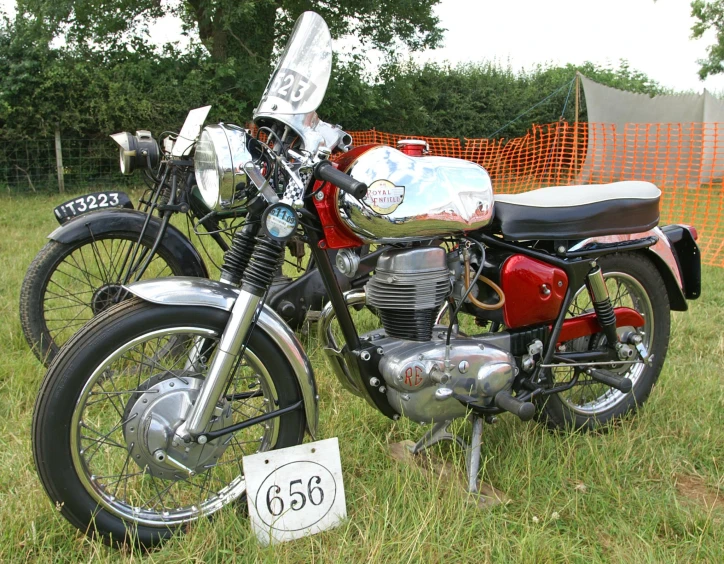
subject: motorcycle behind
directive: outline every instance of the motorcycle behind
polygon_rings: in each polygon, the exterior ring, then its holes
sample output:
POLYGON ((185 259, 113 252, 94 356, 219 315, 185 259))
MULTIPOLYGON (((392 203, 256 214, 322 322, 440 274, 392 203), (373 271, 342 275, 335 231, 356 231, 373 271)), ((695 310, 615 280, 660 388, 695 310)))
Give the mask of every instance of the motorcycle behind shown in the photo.
MULTIPOLYGON (((125 176, 139 171, 148 185, 136 209, 127 193, 117 191, 97 192, 74 198, 56 207, 54 215, 61 225, 48 236, 49 241, 38 253, 28 268, 20 293, 20 318, 26 341, 39 360, 48 366, 64 343, 91 318, 128 297, 122 285, 145 279, 174 276, 209 277, 208 260, 215 264, 214 251, 227 252, 234 234, 246 217, 245 191, 230 191, 230 199, 221 210, 209 207, 197 188, 193 164, 194 149, 210 106, 190 111, 180 132, 155 140, 149 131, 123 132, 111 136, 120 147, 120 169, 125 176), (199 252, 187 235, 170 221, 179 214, 185 217, 189 234, 193 231, 203 253, 199 252)), ((294 329, 300 328, 310 312, 318 314, 325 300, 324 286, 312 262, 296 280, 278 270, 266 301, 294 329)), ((206 128, 206 135, 225 135, 235 140, 238 154, 257 154, 257 141, 245 129, 227 124, 219 124, 206 128)), ((353 139, 338 127, 322 123, 318 125, 333 150, 346 151, 353 139)), ((377 257, 364 252, 357 278, 339 278, 349 289, 364 285, 377 257)), ((301 272, 305 248, 295 239, 286 245, 297 261, 297 271, 301 272)), ((221 279, 231 283, 235 281, 234 273, 220 265, 221 279)))
POLYGON ((230 180, 218 171, 218 155, 229 154, 229 138, 205 129, 195 151, 195 172, 204 201, 217 208, 229 200, 228 189, 243 182, 248 192, 248 219, 230 250, 240 285, 182 277, 138 282, 124 286, 134 297, 98 315, 66 344, 47 373, 33 415, 33 452, 38 474, 52 502, 72 524, 109 542, 158 543, 197 518, 213 514, 246 492, 242 455, 299 444, 306 432, 317 437, 318 397, 311 362, 292 332, 264 301, 288 238, 300 234, 308 243, 330 299, 319 320, 321 344, 341 384, 387 417, 434 424, 414 450, 454 436, 447 430, 451 420, 470 416, 473 430, 468 467, 469 491, 476 492, 482 428, 486 418, 507 411, 526 421, 536 417, 555 428, 594 429, 635 410, 646 400, 661 371, 669 344, 671 310, 684 310, 700 294, 699 259, 695 229, 685 226, 658 227, 660 190, 647 182, 623 182, 602 186, 549 187, 518 195, 494 197, 489 175, 478 165, 457 159, 410 156, 384 145, 354 148, 333 165, 315 113, 324 96, 331 72, 331 37, 323 18, 309 11, 301 16, 253 117, 269 136, 260 154, 238 163, 230 180), (386 244, 366 287, 342 292, 326 249, 338 249, 345 275, 353 276, 358 266, 354 250, 365 244, 386 244), (366 305, 377 314, 379 328, 360 335, 349 308, 366 305), (474 320, 481 333, 463 333, 464 319, 474 320), (446 326, 436 323, 445 303, 449 314, 446 326))

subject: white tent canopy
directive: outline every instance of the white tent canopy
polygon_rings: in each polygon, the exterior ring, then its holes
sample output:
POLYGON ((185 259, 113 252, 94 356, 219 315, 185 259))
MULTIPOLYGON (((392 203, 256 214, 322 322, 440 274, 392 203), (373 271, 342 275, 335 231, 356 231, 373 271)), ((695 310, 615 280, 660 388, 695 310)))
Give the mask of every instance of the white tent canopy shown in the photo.
POLYGON ((589 127, 587 154, 581 173, 581 182, 586 183, 624 179, 645 179, 661 185, 686 185, 693 188, 724 178, 724 136, 719 138, 719 129, 724 135, 724 101, 717 99, 705 90, 703 94, 651 96, 623 91, 599 84, 581 75, 587 107, 589 127))

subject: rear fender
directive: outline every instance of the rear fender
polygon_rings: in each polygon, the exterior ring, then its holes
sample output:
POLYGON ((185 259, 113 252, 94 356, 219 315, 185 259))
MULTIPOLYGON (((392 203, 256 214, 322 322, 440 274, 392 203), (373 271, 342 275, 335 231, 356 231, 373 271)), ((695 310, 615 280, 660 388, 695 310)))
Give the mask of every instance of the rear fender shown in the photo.
MULTIPOLYGON (((139 298, 149 302, 163 305, 202 306, 210 307, 231 311, 239 293, 239 289, 226 283, 206 279, 183 277, 173 277, 161 279, 141 281, 125 286, 128 291, 139 298)), ((258 318, 255 330, 265 332, 278 346, 280 351, 292 368, 302 393, 308 430, 313 439, 316 435, 318 424, 318 397, 316 383, 311 363, 302 346, 291 329, 276 312, 265 304, 258 318)))
POLYGON ((669 299, 671 310, 680 311, 686 311, 688 307, 685 296, 683 279, 674 249, 666 234, 660 228, 656 227, 648 231, 635 234, 602 236, 587 238, 573 246, 569 251, 578 251, 592 243, 614 243, 645 238, 654 236, 658 239, 654 245, 642 251, 653 261, 664 281, 669 299))
MULTIPOLYGON (((62 243, 72 243, 86 238, 89 234, 98 235, 123 232, 140 235, 148 214, 141 211, 120 209, 102 210, 81 215, 61 225, 48 235, 49 239, 62 243)), ((183 275, 208 278, 208 271, 202 258, 191 242, 180 230, 169 224, 160 245, 166 248, 176 258, 183 269, 183 275)), ((151 215, 146 231, 149 236, 155 239, 161 226, 161 219, 151 215)))

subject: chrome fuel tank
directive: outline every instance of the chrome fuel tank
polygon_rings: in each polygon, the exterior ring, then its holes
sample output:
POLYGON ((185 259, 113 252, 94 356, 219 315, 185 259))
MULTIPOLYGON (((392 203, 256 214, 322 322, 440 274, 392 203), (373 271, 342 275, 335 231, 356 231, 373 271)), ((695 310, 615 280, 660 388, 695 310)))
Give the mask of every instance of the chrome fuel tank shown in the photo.
POLYGON ((376 146, 362 153, 345 171, 356 179, 366 183, 369 187, 367 195, 362 201, 340 191, 338 210, 342 221, 357 235, 366 242, 392 243, 413 240, 423 237, 436 237, 476 230, 489 224, 492 220, 494 202, 491 182, 486 170, 474 163, 458 159, 442 157, 411 157, 389 146, 376 146))

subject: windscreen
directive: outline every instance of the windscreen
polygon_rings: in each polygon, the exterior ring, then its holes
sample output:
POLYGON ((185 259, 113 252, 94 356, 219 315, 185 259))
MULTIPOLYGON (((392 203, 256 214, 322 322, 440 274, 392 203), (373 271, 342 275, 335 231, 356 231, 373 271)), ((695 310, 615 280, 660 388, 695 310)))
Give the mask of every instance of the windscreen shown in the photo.
POLYGON ((321 16, 313 12, 305 12, 298 19, 285 50, 270 79, 255 115, 307 114, 316 110, 323 100, 331 74, 332 62, 332 50, 331 35, 326 23, 321 16))

